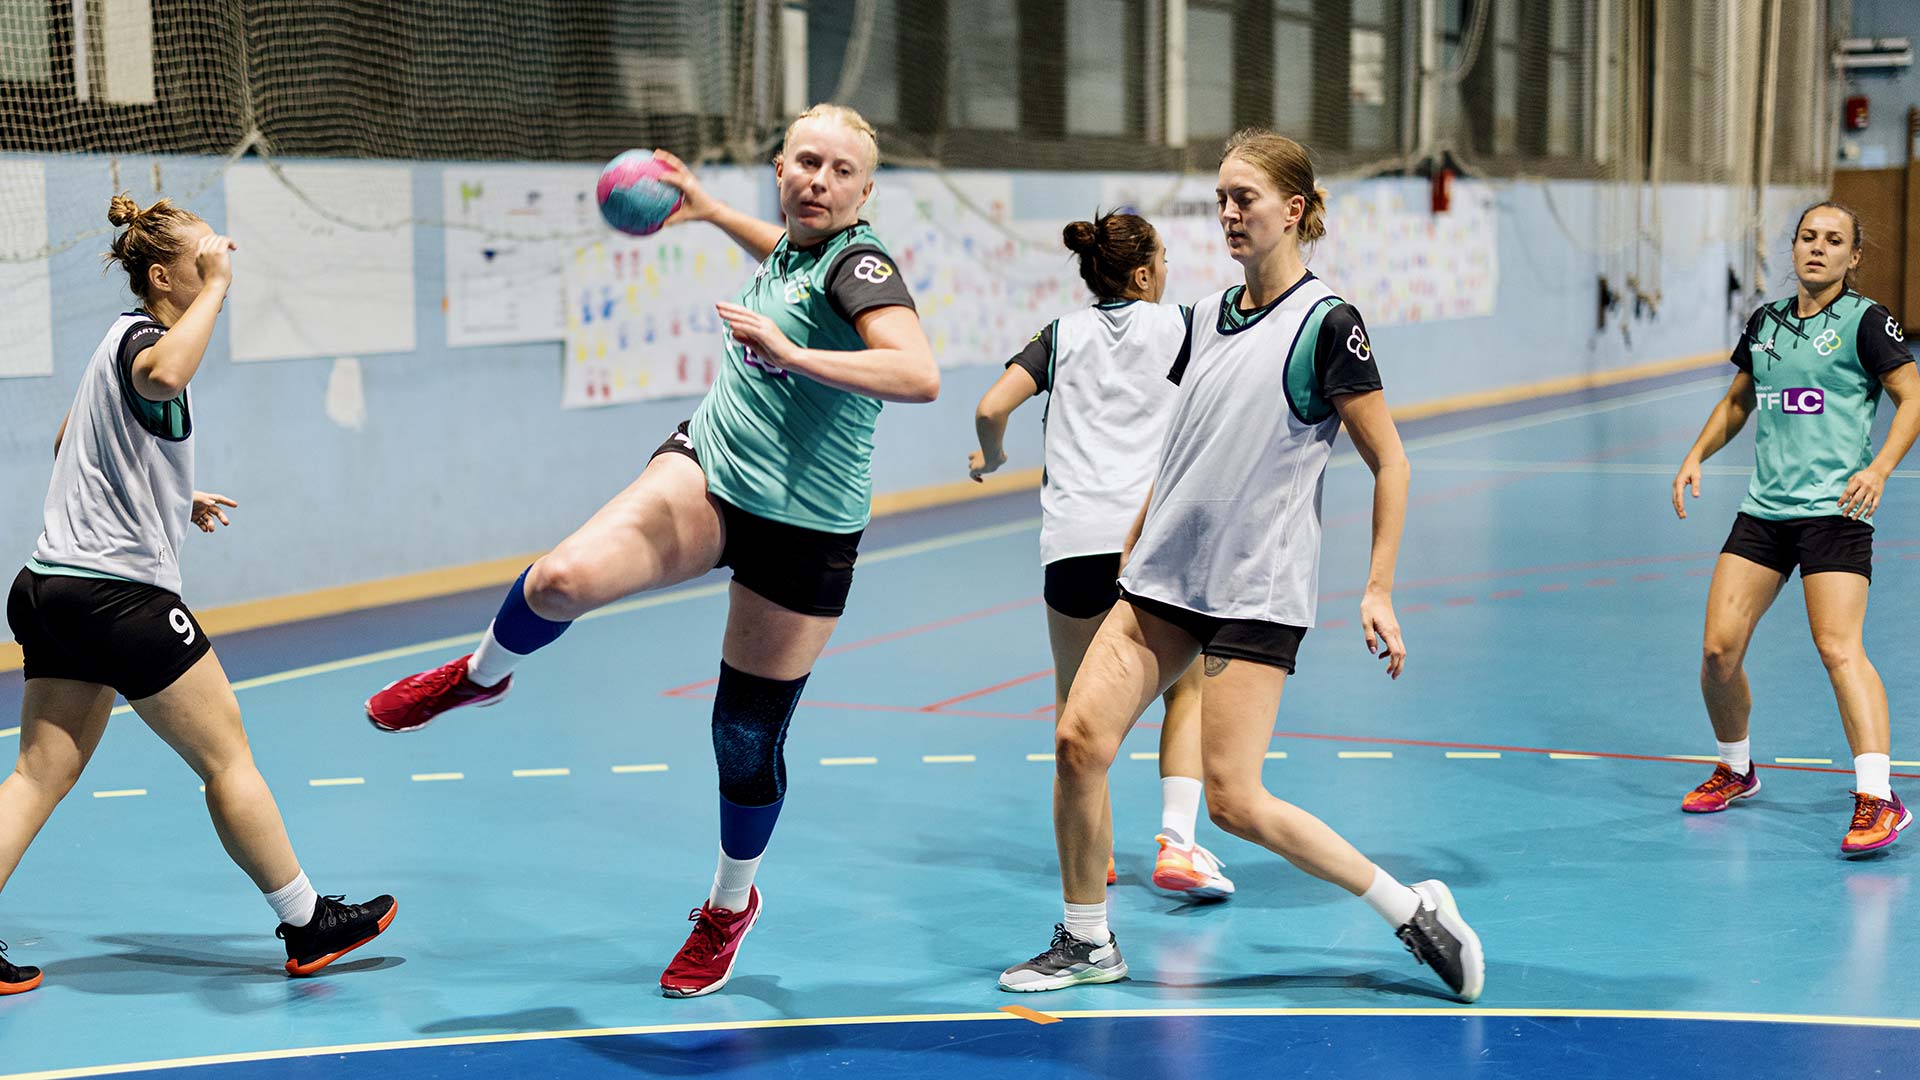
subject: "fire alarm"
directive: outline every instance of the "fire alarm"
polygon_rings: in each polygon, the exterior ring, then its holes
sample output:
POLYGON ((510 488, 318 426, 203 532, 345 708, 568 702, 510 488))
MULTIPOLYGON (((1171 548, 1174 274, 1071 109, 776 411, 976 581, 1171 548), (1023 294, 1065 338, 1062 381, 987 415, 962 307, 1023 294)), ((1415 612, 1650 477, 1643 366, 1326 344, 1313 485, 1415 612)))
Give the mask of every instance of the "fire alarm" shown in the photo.
POLYGON ((1845 131, 1861 131, 1867 129, 1869 118, 1869 101, 1866 96, 1855 94, 1845 99, 1843 110, 1843 126, 1845 131))

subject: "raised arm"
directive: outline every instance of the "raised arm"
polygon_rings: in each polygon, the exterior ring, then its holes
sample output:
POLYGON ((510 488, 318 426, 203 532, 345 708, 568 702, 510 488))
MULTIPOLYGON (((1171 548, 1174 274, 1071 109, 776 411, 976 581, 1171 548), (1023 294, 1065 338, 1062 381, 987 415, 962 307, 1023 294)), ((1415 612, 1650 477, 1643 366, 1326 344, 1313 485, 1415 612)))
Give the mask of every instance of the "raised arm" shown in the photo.
POLYGON ((232 280, 228 253, 236 247, 226 235, 209 234, 196 243, 195 264, 202 281, 202 289, 178 320, 155 344, 140 351, 132 360, 130 374, 134 390, 147 401, 169 401, 178 397, 198 371, 232 280))
POLYGON ((756 263, 769 256, 786 233, 782 227, 732 207, 706 192, 693 173, 679 157, 663 150, 655 150, 654 156, 668 165, 671 171, 661 177, 661 181, 682 192, 682 205, 666 220, 668 225, 699 221, 707 222, 717 227, 751 256, 756 263))

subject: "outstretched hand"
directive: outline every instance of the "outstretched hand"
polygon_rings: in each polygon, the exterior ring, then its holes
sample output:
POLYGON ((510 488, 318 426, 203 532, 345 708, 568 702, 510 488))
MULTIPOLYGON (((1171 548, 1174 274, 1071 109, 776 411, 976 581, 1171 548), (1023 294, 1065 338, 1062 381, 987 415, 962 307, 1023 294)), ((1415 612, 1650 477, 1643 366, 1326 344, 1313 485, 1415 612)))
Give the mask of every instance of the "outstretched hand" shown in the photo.
POLYGON ((194 491, 192 498, 191 522, 203 532, 214 533, 216 521, 219 525, 230 525, 230 520, 221 507, 237 507, 236 501, 224 495, 194 491))

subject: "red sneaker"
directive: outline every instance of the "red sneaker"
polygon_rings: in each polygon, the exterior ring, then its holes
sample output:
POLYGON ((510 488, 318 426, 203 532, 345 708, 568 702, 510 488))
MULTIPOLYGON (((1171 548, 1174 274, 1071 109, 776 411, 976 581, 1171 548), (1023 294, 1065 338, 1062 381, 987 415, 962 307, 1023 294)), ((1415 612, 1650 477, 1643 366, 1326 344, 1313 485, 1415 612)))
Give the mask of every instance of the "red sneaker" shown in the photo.
POLYGON ((1913 816, 1896 794, 1884 799, 1855 791, 1856 804, 1849 830, 1843 839, 1842 852, 1849 855, 1864 853, 1888 846, 1896 840, 1900 832, 1913 822, 1913 816))
POLYGON ((1710 778, 1683 797, 1682 810, 1689 813, 1714 813, 1726 810, 1734 801, 1750 797, 1759 791, 1760 781, 1756 767, 1751 763, 1745 775, 1735 774, 1725 763, 1717 763, 1715 771, 1710 778))
POLYGON ((368 699, 365 706, 368 721, 378 729, 390 732, 418 731, 444 711, 466 705, 487 705, 499 701, 510 689, 511 675, 492 687, 483 687, 473 682, 468 675, 468 656, 463 656, 445 665, 395 681, 368 699))
POLYGON ((679 998, 697 997, 719 990, 728 982, 742 940, 757 922, 762 910, 761 896, 757 887, 753 887, 746 910, 738 913, 712 908, 706 903, 691 912, 688 919, 696 924, 686 942, 661 976, 660 983, 664 996, 679 998))

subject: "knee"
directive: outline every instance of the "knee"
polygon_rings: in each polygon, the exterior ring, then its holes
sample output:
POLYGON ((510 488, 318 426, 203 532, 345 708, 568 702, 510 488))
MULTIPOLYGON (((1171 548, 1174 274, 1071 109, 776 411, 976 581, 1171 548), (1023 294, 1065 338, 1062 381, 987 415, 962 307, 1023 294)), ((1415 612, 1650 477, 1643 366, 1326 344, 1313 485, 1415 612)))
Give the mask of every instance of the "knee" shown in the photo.
POLYGON ((1206 797, 1209 819, 1221 830, 1236 837, 1247 838, 1253 835, 1258 805, 1265 794, 1264 789, 1243 787, 1217 782, 1209 778, 1206 787, 1206 797))
POLYGON ((591 596, 593 571, 587 560, 563 547, 537 560, 527 573, 523 589, 527 604, 538 616, 555 621, 570 621, 591 610, 594 605, 591 596))
POLYGON ((1849 637, 1815 634, 1815 644, 1822 661, 1831 675, 1839 675, 1865 659, 1863 644, 1860 640, 1849 637))
POLYGON ((1717 683, 1725 683, 1733 680, 1740 675, 1744 650, 1734 643, 1711 637, 1704 642, 1702 653, 1702 678, 1717 683))
POLYGON ((1114 738, 1089 721, 1084 712, 1070 707, 1061 716, 1056 726, 1055 752, 1057 773, 1064 778, 1080 779, 1096 777, 1107 772, 1118 752, 1118 739, 1114 738))
POLYGON ((58 803, 76 786, 84 767, 84 762, 53 762, 37 760, 28 760, 24 755, 14 768, 15 778, 28 785, 47 803, 58 803))

